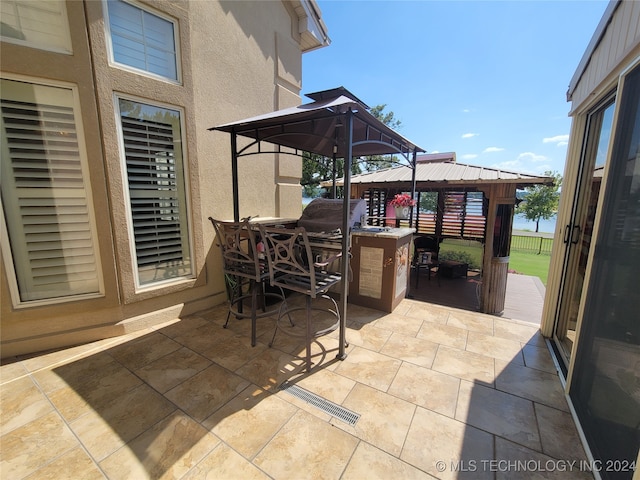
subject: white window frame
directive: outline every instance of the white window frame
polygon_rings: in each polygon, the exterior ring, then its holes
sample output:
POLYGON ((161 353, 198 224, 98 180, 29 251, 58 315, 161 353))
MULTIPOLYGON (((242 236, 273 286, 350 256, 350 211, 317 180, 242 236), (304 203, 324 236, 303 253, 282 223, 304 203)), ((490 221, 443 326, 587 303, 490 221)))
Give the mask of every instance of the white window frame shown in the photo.
MULTIPOLYGON (((45 0, 38 2, 30 2, 29 5, 35 9, 38 3, 50 7, 54 5, 58 5, 60 10, 59 12, 61 20, 60 25, 61 29, 58 33, 63 45, 61 46, 55 46, 50 42, 44 42, 44 43, 26 39, 19 39, 8 36, 1 36, 2 41, 5 42, 29 47, 58 53, 69 54, 73 54, 69 24, 65 0, 45 0)), ((2 0, 3 8, 7 8, 14 7, 19 4, 25 7, 26 2, 19 0, 2 0)), ((42 22, 49 26, 56 25, 49 22, 42 22)))
POLYGON ((119 93, 115 93, 113 98, 115 110, 119 149, 120 162, 123 186, 123 191, 128 230, 128 235, 132 272, 134 273, 135 293, 158 289, 166 286, 192 280, 196 277, 195 254, 191 210, 192 212, 189 184, 188 156, 186 146, 185 117, 184 109, 177 106, 119 93), (180 115, 180 140, 182 147, 182 156, 183 186, 185 203, 184 218, 180 222, 185 224, 190 263, 190 273, 173 277, 163 280, 141 284, 140 279, 140 271, 138 266, 130 192, 128 182, 127 164, 124 140, 124 132, 121 119, 120 100, 131 101, 152 107, 177 111, 180 115))
POLYGON ((104 20, 105 25, 109 64, 112 66, 135 73, 144 75, 155 79, 165 81, 173 84, 182 85, 181 54, 179 38, 179 25, 177 20, 150 7, 131 0, 119 0, 142 11, 167 21, 173 25, 173 35, 175 50, 175 56, 176 78, 168 77, 116 61, 114 52, 110 22, 108 4, 108 0, 102 0, 104 20))
POLYGON ((54 305, 104 297, 105 296, 101 254, 99 246, 95 210, 93 202, 93 195, 89 175, 88 158, 82 121, 82 115, 77 85, 54 81, 43 81, 43 79, 3 73, 2 78, 8 80, 33 84, 37 86, 68 89, 72 94, 73 102, 70 106, 73 110, 85 194, 89 223, 89 227, 92 238, 97 280, 97 287, 96 292, 76 294, 32 300, 22 300, 19 289, 18 277, 14 265, 14 257, 9 238, 7 220, 4 214, 4 206, 0 195, 0 246, 3 256, 12 303, 14 309, 20 309, 54 305))

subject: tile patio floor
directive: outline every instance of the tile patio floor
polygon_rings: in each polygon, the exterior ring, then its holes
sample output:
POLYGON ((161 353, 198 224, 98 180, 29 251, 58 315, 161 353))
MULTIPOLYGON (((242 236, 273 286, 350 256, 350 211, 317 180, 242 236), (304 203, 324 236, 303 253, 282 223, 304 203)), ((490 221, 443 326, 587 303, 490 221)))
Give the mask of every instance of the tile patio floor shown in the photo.
POLYGON ((248 320, 231 319, 230 328, 222 329, 227 309, 223 306, 135 334, 5 363, 1 368, 1 453, 0 476, 4 479, 132 479, 155 478, 210 479, 307 479, 594 478, 587 472, 550 471, 559 461, 586 460, 546 344, 534 324, 405 299, 391 315, 350 304, 348 312, 348 358, 336 361, 337 335, 323 336, 315 346, 316 365, 311 373, 303 372, 302 347, 289 336, 279 334, 273 347, 268 347, 274 323, 272 319, 259 320, 258 346, 250 348, 248 320), (277 387, 286 380, 361 415, 354 427, 333 417, 277 387))

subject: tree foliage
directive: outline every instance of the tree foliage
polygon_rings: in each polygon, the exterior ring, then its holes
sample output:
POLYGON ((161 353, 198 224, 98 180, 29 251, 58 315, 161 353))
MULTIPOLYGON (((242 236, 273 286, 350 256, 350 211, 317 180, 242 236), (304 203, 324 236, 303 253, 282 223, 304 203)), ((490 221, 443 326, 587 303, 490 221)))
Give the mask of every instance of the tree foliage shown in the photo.
MULTIPOLYGON (((316 154, 305 152, 303 156, 301 184, 303 188, 303 196, 308 197, 314 197, 318 195, 320 190, 319 186, 321 182, 331 180, 333 175, 333 159, 316 154)), ((393 164, 393 157, 389 156, 372 156, 359 159, 354 159, 351 170, 352 176, 365 172, 369 172, 388 167, 393 164)), ((393 129, 399 128, 401 124, 400 120, 396 119, 393 112, 383 112, 387 104, 382 104, 371 108, 370 113, 384 124, 393 129)), ((338 179, 343 176, 344 168, 344 159, 340 158, 336 160, 336 170, 338 179)))
POLYGON ((528 220, 536 222, 536 232, 539 232, 539 221, 542 219, 549 219, 557 213, 560 193, 560 188, 562 181, 562 176, 557 172, 547 171, 543 174, 554 179, 553 185, 537 185, 526 187, 521 203, 516 208, 516 213, 521 214, 528 220))

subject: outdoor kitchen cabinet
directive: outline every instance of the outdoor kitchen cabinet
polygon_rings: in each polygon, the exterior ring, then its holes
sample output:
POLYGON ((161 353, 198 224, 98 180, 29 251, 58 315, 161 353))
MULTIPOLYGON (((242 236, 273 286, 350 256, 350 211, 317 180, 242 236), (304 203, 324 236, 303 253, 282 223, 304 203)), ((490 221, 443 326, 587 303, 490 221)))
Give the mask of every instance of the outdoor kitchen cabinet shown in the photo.
POLYGON ((410 272, 410 254, 412 235, 416 230, 412 228, 393 228, 384 230, 377 228, 367 228, 352 231, 351 244, 353 277, 349 287, 349 303, 368 307, 388 312, 392 312, 405 296, 410 272))

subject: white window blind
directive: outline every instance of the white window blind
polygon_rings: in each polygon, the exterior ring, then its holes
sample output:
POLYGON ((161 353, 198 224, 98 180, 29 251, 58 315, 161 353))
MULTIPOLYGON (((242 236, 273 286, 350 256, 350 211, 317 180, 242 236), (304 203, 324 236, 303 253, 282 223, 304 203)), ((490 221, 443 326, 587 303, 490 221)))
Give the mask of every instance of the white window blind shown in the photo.
POLYGON ((107 0, 111 42, 114 61, 131 67, 165 77, 175 81, 178 81, 176 44, 174 34, 174 23, 166 19, 121 0, 107 0))
POLYGON ((99 292, 100 284, 94 245, 93 216, 87 197, 84 157, 79 144, 71 90, 12 81, 3 79, 1 107, 2 131, 2 198, 20 299, 23 302, 99 292))
POLYGON ((66 9, 64 0, 1 0, 0 5, 0 16, 2 20, 0 27, 0 33, 4 40, 46 50, 66 52, 71 53, 72 49, 66 9))
POLYGON ((143 285, 192 274, 187 218, 186 197, 183 172, 179 112, 121 100, 121 119, 132 224, 139 283, 143 285))

